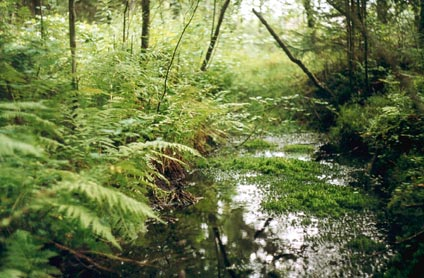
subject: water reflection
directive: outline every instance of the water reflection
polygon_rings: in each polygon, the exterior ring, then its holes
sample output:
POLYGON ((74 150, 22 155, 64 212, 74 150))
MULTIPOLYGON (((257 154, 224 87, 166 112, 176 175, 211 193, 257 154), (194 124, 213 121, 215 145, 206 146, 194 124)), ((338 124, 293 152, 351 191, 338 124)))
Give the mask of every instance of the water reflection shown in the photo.
MULTIPOLYGON (((141 260, 147 260, 154 263, 146 267, 135 269, 131 266, 124 265, 121 272, 123 277, 207 277, 362 277, 369 277, 383 268, 391 254, 389 246, 385 242, 385 231, 378 227, 376 215, 372 212, 362 212, 336 219, 314 217, 301 212, 272 215, 261 210, 261 203, 266 185, 251 184, 247 181, 254 173, 243 175, 236 173, 216 172, 212 173, 199 173, 193 177, 192 190, 195 195, 204 197, 197 205, 163 216, 171 221, 167 225, 159 224, 151 225, 147 234, 140 242, 142 248, 132 251, 131 257, 141 260), (347 248, 347 243, 361 235, 387 246, 377 254, 357 251, 347 248)), ((345 179, 334 180, 335 184, 345 185, 345 179)))

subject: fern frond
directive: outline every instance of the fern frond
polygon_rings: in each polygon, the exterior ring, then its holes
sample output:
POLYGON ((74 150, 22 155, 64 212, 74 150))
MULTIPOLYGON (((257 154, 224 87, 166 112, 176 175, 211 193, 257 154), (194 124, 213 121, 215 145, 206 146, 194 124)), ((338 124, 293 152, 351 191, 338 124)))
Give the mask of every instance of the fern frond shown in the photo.
POLYGON ((29 125, 37 126, 37 128, 41 128, 42 130, 54 135, 58 137, 61 137, 61 133, 60 133, 58 128, 55 124, 50 121, 43 119, 36 115, 35 114, 21 111, 4 111, 4 112, 0 114, 0 118, 2 118, 6 120, 12 120, 17 118, 21 118, 27 121, 29 125))
POLYGON ((42 102, 0 102, 0 109, 9 110, 49 110, 49 107, 45 106, 42 102))
POLYGON ((106 240, 112 244, 119 249, 121 248, 118 242, 112 233, 110 226, 102 223, 101 219, 96 215, 94 214, 88 209, 82 206, 73 205, 67 204, 62 204, 52 203, 52 205, 58 208, 58 211, 62 213, 71 220, 77 220, 83 228, 92 230, 91 231, 95 234, 106 240))
POLYGON ((194 156, 201 157, 201 154, 196 150, 192 148, 182 144, 174 143, 167 142, 159 140, 151 141, 141 143, 143 142, 137 142, 129 144, 126 146, 121 146, 120 151, 125 155, 130 155, 134 153, 148 151, 149 149, 163 151, 169 149, 179 153, 186 153, 190 154, 194 156))
POLYGON ((73 180, 63 181, 53 188, 54 190, 58 192, 62 191, 82 194, 95 203, 106 206, 112 210, 120 209, 124 213, 130 213, 138 216, 144 218, 148 217, 158 219, 158 218, 149 206, 129 197, 122 193, 110 188, 105 187, 94 182, 75 177, 73 180))
POLYGON ((0 270, 0 277, 24 277, 26 276, 25 273, 19 270, 15 269, 7 268, 9 269, 0 270))
POLYGON ((6 240, 6 256, 3 262, 3 269, 0 274, 8 273, 6 274, 19 275, 17 276, 0 276, 3 277, 53 277, 49 275, 59 274, 59 270, 49 265, 49 259, 57 255, 55 252, 48 250, 43 250, 43 243, 33 237, 28 231, 18 230, 6 240))
POLYGON ((11 138, 3 134, 0 134, 0 157, 6 155, 12 155, 16 153, 14 152, 20 152, 24 154, 30 154, 34 155, 38 157, 42 156, 42 149, 27 143, 22 142, 11 138))

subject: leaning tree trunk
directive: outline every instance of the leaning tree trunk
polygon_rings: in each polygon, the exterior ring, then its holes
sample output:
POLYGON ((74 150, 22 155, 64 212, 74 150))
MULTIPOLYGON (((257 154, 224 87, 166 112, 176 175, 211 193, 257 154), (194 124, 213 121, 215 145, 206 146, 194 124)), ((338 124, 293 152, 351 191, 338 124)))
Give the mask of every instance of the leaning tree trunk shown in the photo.
POLYGON ((76 36, 75 25, 76 19, 75 4, 75 0, 69 0, 68 5, 69 3, 69 39, 71 54, 71 72, 72 80, 71 84, 73 89, 76 90, 78 89, 77 71, 76 52, 76 36))
POLYGON ((257 16, 262 23, 267 29, 272 36, 285 53, 290 60, 301 68, 301 69, 308 77, 317 88, 330 95, 334 97, 335 95, 332 91, 325 86, 325 84, 321 83, 317 78, 299 59, 295 58, 288 48, 275 32, 267 22, 262 16, 261 14, 254 9, 253 8, 253 13, 257 16))
POLYGON ((201 71, 206 71, 207 66, 210 61, 213 52, 219 35, 221 26, 224 19, 224 16, 230 2, 230 0, 226 0, 223 5, 221 9, 216 28, 214 33, 212 37, 204 60, 201 67, 201 71))
POLYGON ((142 51, 145 51, 149 46, 149 41, 150 21, 150 0, 142 0, 141 4, 142 6, 142 26, 141 43, 141 47, 142 51))

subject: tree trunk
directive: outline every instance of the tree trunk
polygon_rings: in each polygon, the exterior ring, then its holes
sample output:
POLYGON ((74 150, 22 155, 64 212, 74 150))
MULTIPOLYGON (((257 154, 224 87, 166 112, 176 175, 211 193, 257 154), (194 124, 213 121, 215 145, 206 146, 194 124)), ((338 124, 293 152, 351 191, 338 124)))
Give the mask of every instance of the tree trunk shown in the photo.
POLYGON ((42 39, 44 40, 45 38, 44 20, 43 7, 43 5, 42 0, 39 0, 39 8, 40 24, 40 34, 42 39))
POLYGON ((220 32, 220 28, 224 19, 225 13, 229 5, 230 1, 231 0, 226 0, 223 5, 221 9, 216 28, 214 33, 211 39, 206 55, 201 67, 201 71, 206 71, 207 66, 210 60, 216 44, 220 32))
POLYGON ((76 90, 78 89, 77 71, 76 52, 76 36, 75 25, 76 19, 75 4, 75 0, 69 0, 68 5, 69 3, 69 38, 71 54, 71 72, 72 80, 71 84, 73 89, 76 90))
POLYGON ((377 18, 381 23, 386 24, 388 23, 388 15, 389 5, 388 0, 377 0, 377 4, 376 8, 377 12, 377 18))
POLYGON ((31 0, 30 3, 27 2, 30 9, 33 15, 41 15, 41 9, 42 3, 41 5, 41 0, 31 0))
POLYGON ((127 34, 127 30, 128 26, 127 27, 127 22, 129 11, 129 0, 126 0, 125 2, 125 6, 123 14, 123 29, 122 38, 124 45, 127 39, 126 34, 127 34))
POLYGON ((314 12, 311 4, 311 0, 303 0, 303 4, 305 11, 306 15, 307 23, 308 28, 313 28, 315 27, 315 23, 314 12))
POLYGON ((418 32, 421 45, 421 47, 424 47, 424 0, 420 0, 420 12, 418 26, 418 32))
POLYGON ((348 66, 349 82, 350 88, 353 88, 354 84, 354 34, 352 18, 352 12, 350 0, 345 0, 346 20, 346 42, 347 44, 346 49, 348 66))
POLYGON ((364 74, 365 82, 365 96, 368 97, 370 93, 369 84, 369 67, 368 63, 369 49, 368 40, 367 19, 367 4, 366 0, 361 0, 362 8, 362 20, 364 28, 363 38, 364 48, 364 53, 363 51, 364 59, 364 66, 365 70, 364 74))
POLYGON ((142 26, 141 43, 141 47, 142 51, 145 51, 149 46, 149 39, 150 19, 150 0, 142 0, 141 4, 142 6, 142 26))
POLYGON ((334 93, 318 80, 314 74, 298 59, 294 57, 288 48, 275 32, 270 26, 260 13, 259 13, 254 9, 253 8, 253 13, 259 18, 262 23, 267 29, 291 61, 300 67, 302 70, 308 77, 317 88, 330 95, 334 97, 335 95, 334 93))

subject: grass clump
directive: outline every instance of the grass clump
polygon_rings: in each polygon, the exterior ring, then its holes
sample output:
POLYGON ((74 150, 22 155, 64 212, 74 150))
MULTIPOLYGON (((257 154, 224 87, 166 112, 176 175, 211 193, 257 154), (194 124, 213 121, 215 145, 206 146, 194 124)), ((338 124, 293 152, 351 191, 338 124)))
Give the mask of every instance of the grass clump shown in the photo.
POLYGON ((250 140, 243 144, 243 146, 247 151, 251 152, 261 150, 271 150, 276 148, 277 146, 277 144, 269 142, 263 139, 259 138, 251 140, 250 140))
POLYGON ((294 144, 292 145, 287 145, 283 147, 283 151, 287 153, 306 154, 310 154, 314 152, 315 148, 313 145, 301 144, 294 144))

